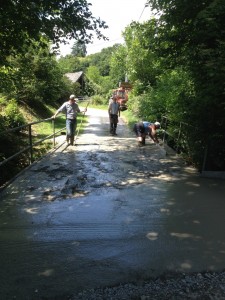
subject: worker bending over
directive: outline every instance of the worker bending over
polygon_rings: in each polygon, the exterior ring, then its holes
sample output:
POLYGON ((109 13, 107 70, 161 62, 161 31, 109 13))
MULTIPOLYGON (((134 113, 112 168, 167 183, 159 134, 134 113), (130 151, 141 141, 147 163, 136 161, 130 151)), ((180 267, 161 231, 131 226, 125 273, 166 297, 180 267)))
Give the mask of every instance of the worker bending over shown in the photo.
POLYGON ((158 122, 153 123, 145 121, 142 122, 142 121, 135 124, 133 129, 137 137, 138 141, 138 143, 140 146, 145 145, 145 142, 146 136, 149 136, 154 142, 158 144, 159 143, 157 135, 157 129, 161 128, 160 127, 160 123, 158 122))

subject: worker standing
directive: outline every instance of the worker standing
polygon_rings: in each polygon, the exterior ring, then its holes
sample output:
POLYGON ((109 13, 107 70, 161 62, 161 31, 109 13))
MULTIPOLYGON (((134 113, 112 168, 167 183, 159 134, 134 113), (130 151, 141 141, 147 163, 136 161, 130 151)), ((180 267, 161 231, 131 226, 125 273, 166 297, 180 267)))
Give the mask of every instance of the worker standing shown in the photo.
POLYGON ((119 102, 118 104, 115 96, 113 97, 113 101, 109 103, 108 110, 109 117, 110 123, 110 131, 111 135, 117 135, 116 130, 117 128, 118 118, 120 115, 120 107, 119 102))
MULTIPOLYGON (((74 141, 75 132, 77 125, 77 113, 80 113, 81 111, 76 101, 75 95, 71 95, 69 98, 69 100, 63 103, 61 107, 59 108, 53 116, 52 118, 54 118, 56 117, 58 113, 62 112, 66 114, 66 132, 67 130, 66 136, 66 140, 68 145, 73 145, 74 141)), ((86 109, 82 112, 84 113, 88 110, 86 109)))

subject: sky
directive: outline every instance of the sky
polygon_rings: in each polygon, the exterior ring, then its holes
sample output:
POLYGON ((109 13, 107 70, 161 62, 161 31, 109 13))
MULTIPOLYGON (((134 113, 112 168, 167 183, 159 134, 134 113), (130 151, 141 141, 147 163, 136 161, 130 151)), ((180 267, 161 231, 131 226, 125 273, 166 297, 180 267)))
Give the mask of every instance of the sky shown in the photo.
MULTIPOLYGON (((109 27, 108 29, 102 31, 103 34, 109 38, 109 41, 95 39, 92 44, 86 46, 88 55, 99 52, 104 48, 112 46, 116 43, 123 43, 123 40, 121 34, 124 29, 128 25, 133 21, 143 22, 151 18, 151 11, 149 6, 145 7, 147 0, 89 0, 88 3, 91 3, 90 9, 94 17, 98 18, 99 17, 106 22, 109 27)), ((64 56, 71 53, 71 48, 74 42, 74 39, 70 44, 65 46, 63 44, 61 47, 61 55, 64 56)))

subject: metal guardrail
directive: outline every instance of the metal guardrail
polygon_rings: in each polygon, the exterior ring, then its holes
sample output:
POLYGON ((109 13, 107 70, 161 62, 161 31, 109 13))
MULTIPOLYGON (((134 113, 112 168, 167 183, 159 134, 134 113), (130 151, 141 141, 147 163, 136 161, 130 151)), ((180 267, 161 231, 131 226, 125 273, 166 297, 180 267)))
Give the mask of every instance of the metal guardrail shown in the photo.
MULTIPOLYGON (((213 140, 212 138, 205 146, 202 151, 203 151, 202 156, 203 156, 201 166, 199 166, 199 169, 202 174, 210 174, 211 177, 216 177, 225 178, 225 165, 224 152, 225 154, 224 145, 224 140, 221 140, 219 146, 217 140, 217 150, 215 154, 215 149, 213 140)), ((178 153, 182 152, 188 155, 187 145, 181 142, 182 140, 182 136, 186 130, 195 130, 193 125, 182 122, 173 122, 173 126, 175 124, 177 125, 172 127, 176 128, 175 134, 170 131, 171 127, 169 123, 171 122, 166 116, 162 116, 161 127, 163 131, 162 138, 163 144, 168 144, 168 140, 173 142, 173 149, 178 153)))
POLYGON ((183 153, 186 157, 187 163, 191 163, 191 157, 189 157, 189 152, 188 150, 189 148, 185 138, 185 133, 186 131, 195 128, 190 124, 188 124, 184 122, 170 120, 167 116, 162 116, 161 119, 162 139, 163 144, 174 150, 177 154, 179 154, 183 153))
POLYGON ((33 154, 33 147, 39 144, 48 139, 53 138, 52 143, 53 141, 53 147, 55 147, 56 143, 56 135, 67 127, 64 127, 59 130, 55 131, 55 119, 51 118, 46 119, 30 123, 0 132, 0 134, 6 134, 11 132, 20 131, 21 131, 27 128, 28 136, 28 141, 29 145, 13 155, 5 159, 1 162, 0 163, 0 167, 4 165, 21 154, 28 151, 29 153, 29 162, 31 165, 34 161, 33 154), (52 123, 52 129, 53 133, 44 138, 39 140, 35 142, 33 141, 32 130, 32 126, 39 123, 47 122, 49 121, 53 122, 52 123))
POLYGON ((185 126, 191 127, 192 126, 183 122, 179 122, 178 124, 178 128, 179 128, 176 134, 170 134, 172 133, 168 131, 168 128, 170 120, 166 116, 162 116, 161 127, 163 131, 163 139, 162 137, 163 143, 166 143, 166 137, 168 136, 173 139, 173 140, 175 144, 174 150, 178 152, 179 150, 179 144, 182 134, 182 128, 185 126))
MULTIPOLYGON (((20 130, 21 131, 25 129, 26 128, 28 128, 28 136, 29 146, 26 147, 19 151, 13 155, 5 159, 1 162, 0 163, 0 167, 4 165, 21 154, 25 152, 29 151, 29 162, 31 165, 34 161, 33 154, 33 147, 39 144, 48 139, 49 139, 53 138, 52 143, 53 141, 53 147, 55 147, 56 143, 56 136, 64 130, 67 128, 65 127, 64 127, 56 131, 55 130, 55 119, 53 118, 49 118, 26 124, 4 131, 0 132, 0 134, 5 134, 16 131, 20 130), (52 123, 52 129, 53 133, 35 142, 33 142, 32 130, 32 126, 40 123, 47 122, 49 121, 53 122, 52 123)), ((79 128, 77 130, 75 137, 75 143, 79 133, 83 120, 85 113, 87 111, 85 111, 80 122, 79 128)), ((90 101, 88 99, 86 106, 86 110, 88 106, 90 101)), ((84 99, 80 101, 84 101, 87 99, 84 99)), ((59 147, 63 144, 66 142, 63 142, 59 147)))

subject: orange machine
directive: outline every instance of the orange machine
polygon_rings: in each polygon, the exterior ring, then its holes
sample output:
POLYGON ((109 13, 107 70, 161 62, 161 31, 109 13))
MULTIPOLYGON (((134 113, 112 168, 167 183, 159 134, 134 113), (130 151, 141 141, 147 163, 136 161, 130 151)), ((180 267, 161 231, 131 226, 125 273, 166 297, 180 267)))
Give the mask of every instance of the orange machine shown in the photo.
POLYGON ((117 101, 120 105, 121 112, 127 109, 127 105, 126 104, 128 100, 128 94, 132 87, 130 83, 126 82, 122 82, 119 84, 119 88, 115 89, 113 92, 113 97, 116 97, 117 101))

